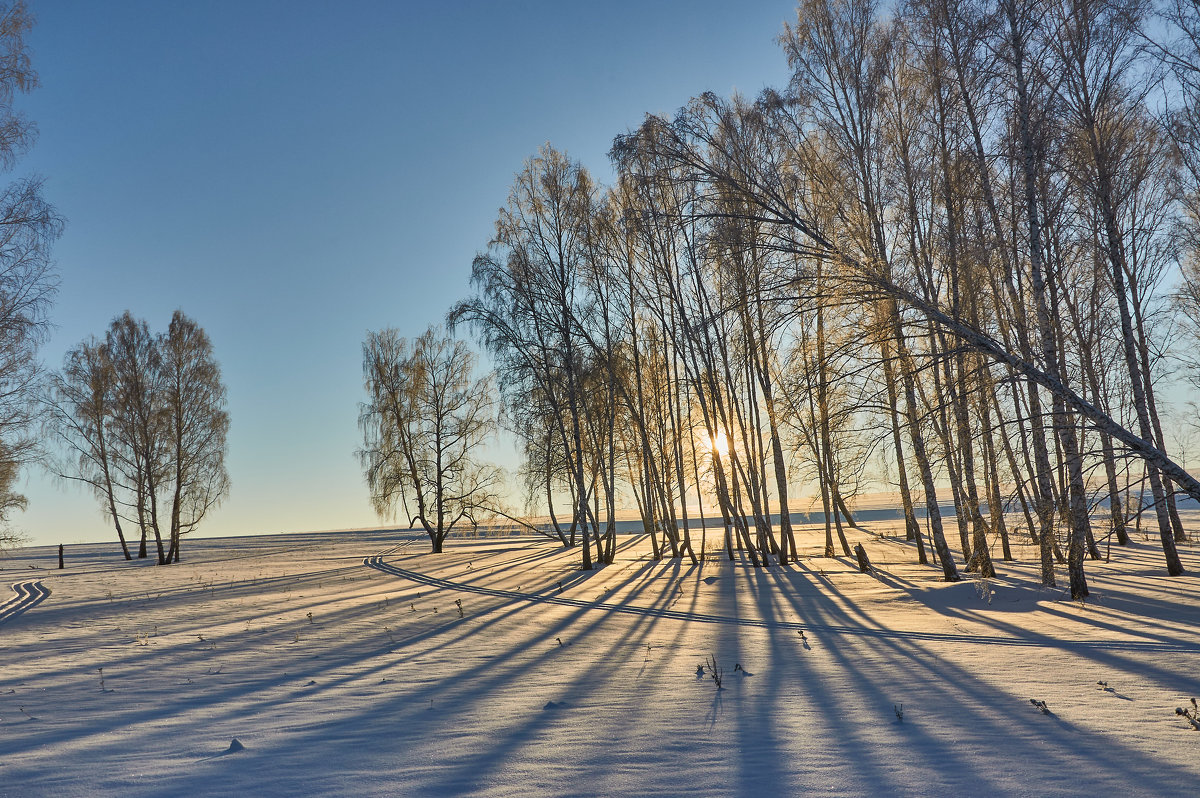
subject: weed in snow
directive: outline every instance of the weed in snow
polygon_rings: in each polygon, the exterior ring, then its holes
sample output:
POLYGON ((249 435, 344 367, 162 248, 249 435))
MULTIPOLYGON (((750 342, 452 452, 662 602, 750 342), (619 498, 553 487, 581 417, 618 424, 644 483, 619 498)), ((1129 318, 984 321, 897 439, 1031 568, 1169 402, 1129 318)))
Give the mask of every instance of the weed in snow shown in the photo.
POLYGON ((712 679, 718 692, 724 688, 722 686, 724 674, 724 670, 719 667, 714 654, 710 654, 705 666, 707 672, 712 679))
POLYGON ((1045 701, 1029 698, 1030 703, 1040 710, 1044 714, 1050 715, 1051 713, 1045 701))
POLYGON ((990 605, 995 592, 991 585, 990 579, 982 574, 982 569, 975 571, 975 585, 976 591, 980 598, 990 605))
POLYGON ((1197 699, 1193 697, 1190 701, 1192 705, 1192 709, 1186 709, 1178 706, 1175 710, 1176 715, 1180 716, 1187 720, 1193 729, 1200 731, 1200 705, 1197 704, 1197 699))
POLYGON ((903 723, 903 704, 895 705, 893 705, 894 712, 898 720, 898 723, 903 723))

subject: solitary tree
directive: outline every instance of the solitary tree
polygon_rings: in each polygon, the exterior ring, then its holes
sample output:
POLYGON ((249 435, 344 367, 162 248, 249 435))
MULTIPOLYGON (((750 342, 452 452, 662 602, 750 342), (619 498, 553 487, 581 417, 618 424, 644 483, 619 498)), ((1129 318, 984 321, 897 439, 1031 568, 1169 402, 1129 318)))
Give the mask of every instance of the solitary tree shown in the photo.
POLYGON ((495 506, 499 471, 477 460, 478 448, 494 428, 493 389, 490 379, 474 379, 475 356, 464 343, 448 336, 432 325, 421 337, 410 341, 393 329, 369 333, 363 347, 364 383, 369 400, 361 406, 360 421, 365 446, 359 453, 375 511, 383 518, 401 509, 412 526, 420 525, 430 537, 433 553, 441 553, 446 536, 463 520, 473 522, 477 512, 495 506))

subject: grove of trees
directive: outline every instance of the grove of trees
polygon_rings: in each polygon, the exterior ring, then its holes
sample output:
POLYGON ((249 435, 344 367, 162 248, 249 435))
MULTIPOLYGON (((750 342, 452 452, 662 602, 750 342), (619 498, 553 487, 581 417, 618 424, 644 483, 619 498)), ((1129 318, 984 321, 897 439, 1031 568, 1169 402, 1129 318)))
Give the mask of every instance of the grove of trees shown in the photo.
POLYGON ((159 565, 180 561, 181 542, 226 495, 230 482, 224 465, 229 418, 226 408, 226 391, 207 333, 179 310, 174 313, 165 333, 152 334, 146 322, 126 312, 112 321, 103 340, 89 338, 66 352, 62 370, 51 375, 47 419, 66 456, 57 471, 62 477, 90 486, 113 525, 126 560, 133 559, 126 531, 137 535, 137 557, 148 557, 148 541, 152 536, 159 565))
MULTIPOLYGON (((26 506, 16 487, 22 467, 34 461, 51 462, 53 455, 42 437, 60 439, 66 459, 55 469, 59 475, 91 486, 114 525, 126 559, 132 558, 122 522, 134 524, 139 535, 138 556, 146 558, 148 536, 153 534, 159 564, 179 561, 182 536, 194 529, 227 492, 229 481, 224 465, 228 420, 224 388, 208 337, 195 322, 176 311, 166 334, 151 335, 146 323, 126 314, 114 320, 103 341, 88 339, 67 352, 62 372, 47 375, 37 355, 49 332, 49 311, 58 284, 49 248, 62 232, 63 220, 42 196, 42 179, 27 176, 0 187, 0 549, 23 540, 11 525, 11 512, 26 506)), ((13 108, 17 96, 38 86, 27 41, 34 19, 23 1, 0 4, 0 170, 11 171, 35 139, 35 125, 13 108)))
POLYGON ((992 575, 1017 534, 1038 544, 1043 584, 1056 585, 1055 564, 1065 564, 1072 597, 1088 595, 1083 562, 1144 524, 1158 536, 1168 574, 1182 574, 1176 543, 1187 539, 1175 505, 1180 493, 1200 500, 1200 484, 1170 452, 1157 386, 1200 340, 1199 210, 1200 15, 1195 0, 1174 0, 1162 9, 1136 0, 908 0, 885 11, 873 0, 801 0, 796 20, 779 38, 793 72, 789 86, 750 99, 701 94, 671 118, 652 116, 613 144, 614 186, 599 186, 584 167, 547 144, 518 171, 488 249, 474 260, 471 295, 453 308, 448 320, 475 333, 494 363, 507 427, 521 440, 526 483, 549 513, 554 535, 581 546, 582 567, 613 560, 616 508, 631 498, 658 556, 697 558, 689 514, 721 518, 727 557, 739 549, 755 566, 791 562, 797 551, 790 520, 796 485, 813 484, 826 517, 826 555, 850 555, 851 500, 875 464, 886 461, 916 557, 958 580, 961 569, 992 575), (951 524, 941 515, 944 502, 956 508, 951 524))

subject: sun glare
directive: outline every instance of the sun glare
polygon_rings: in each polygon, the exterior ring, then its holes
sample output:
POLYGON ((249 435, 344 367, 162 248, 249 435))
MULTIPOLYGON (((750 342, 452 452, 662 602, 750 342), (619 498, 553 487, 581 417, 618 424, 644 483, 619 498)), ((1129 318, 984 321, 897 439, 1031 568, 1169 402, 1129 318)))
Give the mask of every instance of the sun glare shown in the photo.
POLYGON ((728 439, 723 431, 718 431, 715 436, 712 436, 709 441, 709 448, 712 453, 722 457, 727 456, 729 451, 728 439))

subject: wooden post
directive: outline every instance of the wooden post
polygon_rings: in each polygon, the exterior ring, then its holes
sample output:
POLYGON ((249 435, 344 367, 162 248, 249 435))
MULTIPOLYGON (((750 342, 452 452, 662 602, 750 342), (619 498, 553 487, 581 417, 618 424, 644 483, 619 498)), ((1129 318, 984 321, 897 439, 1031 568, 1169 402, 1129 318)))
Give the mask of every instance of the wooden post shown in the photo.
POLYGON ((64 566, 64 548, 63 544, 60 544, 58 550, 58 568, 63 570, 64 566))
POLYGON ((854 550, 857 557, 859 567, 861 572, 866 573, 870 573, 871 569, 870 563, 864 548, 861 543, 857 544, 856 545, 854 550))

